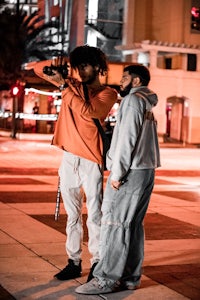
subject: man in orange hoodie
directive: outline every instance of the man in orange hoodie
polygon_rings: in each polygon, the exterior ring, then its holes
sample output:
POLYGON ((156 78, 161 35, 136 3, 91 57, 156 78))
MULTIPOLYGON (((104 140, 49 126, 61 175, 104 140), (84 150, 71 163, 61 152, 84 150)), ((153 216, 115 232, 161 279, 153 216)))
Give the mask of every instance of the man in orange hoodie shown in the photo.
POLYGON ((91 267, 87 282, 91 279, 93 270, 99 260, 99 244, 101 213, 103 174, 103 158, 102 160, 103 146, 101 136, 93 119, 98 119, 102 124, 114 104, 117 100, 117 93, 115 90, 105 86, 100 83, 100 75, 105 75, 108 68, 105 54, 98 48, 86 45, 77 47, 70 53, 69 60, 72 69, 77 70, 82 82, 68 76, 65 78, 58 70, 54 70, 50 76, 43 73, 44 62, 37 64, 34 70, 37 75, 54 84, 62 91, 62 103, 54 134, 52 144, 57 146, 63 149, 63 158, 59 169, 60 185, 63 202, 68 217, 66 228, 67 237, 66 242, 66 250, 68 257, 68 263, 65 268, 54 276, 60 280, 67 280, 80 277, 82 272, 81 261, 81 256, 82 252, 81 245, 83 234, 82 219, 83 189, 86 196, 86 202, 88 213, 87 223, 89 240, 88 247, 91 254, 91 267), (84 86, 87 92, 84 92, 84 86))

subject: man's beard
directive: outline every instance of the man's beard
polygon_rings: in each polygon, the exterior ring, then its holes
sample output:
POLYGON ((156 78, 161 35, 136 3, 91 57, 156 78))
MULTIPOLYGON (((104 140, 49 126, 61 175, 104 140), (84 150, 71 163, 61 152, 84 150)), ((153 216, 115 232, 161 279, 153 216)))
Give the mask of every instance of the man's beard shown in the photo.
POLYGON ((132 87, 132 82, 130 82, 125 88, 124 90, 120 90, 120 92, 119 92, 121 97, 124 97, 129 94, 130 91, 132 87))

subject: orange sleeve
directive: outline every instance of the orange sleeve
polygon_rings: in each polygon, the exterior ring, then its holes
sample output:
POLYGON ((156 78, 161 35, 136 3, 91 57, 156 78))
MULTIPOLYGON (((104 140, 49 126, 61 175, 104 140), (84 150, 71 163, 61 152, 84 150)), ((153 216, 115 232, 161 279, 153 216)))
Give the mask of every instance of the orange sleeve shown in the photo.
POLYGON ((37 62, 33 68, 36 75, 41 78, 49 82, 58 87, 59 87, 59 84, 56 82, 52 80, 43 73, 43 68, 46 66, 51 66, 52 60, 47 60, 45 61, 37 62))
MULTIPOLYGON (((58 87, 60 86, 60 84, 53 80, 48 76, 46 76, 43 72, 43 68, 46 66, 51 66, 52 60, 47 60, 45 61, 37 62, 33 67, 35 74, 39 77, 49 82, 58 87)), ((78 95, 79 94, 78 90, 79 91, 80 82, 76 79, 72 77, 69 76, 65 81, 66 81, 73 91, 75 93, 78 95)))

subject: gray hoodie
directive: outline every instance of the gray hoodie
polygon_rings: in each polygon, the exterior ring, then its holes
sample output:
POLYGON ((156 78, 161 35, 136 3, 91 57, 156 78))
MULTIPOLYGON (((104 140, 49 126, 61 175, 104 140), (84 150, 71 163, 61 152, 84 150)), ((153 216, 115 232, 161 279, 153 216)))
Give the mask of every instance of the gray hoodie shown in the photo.
POLYGON ((145 86, 132 88, 129 94, 123 98, 118 111, 117 120, 113 133, 111 145, 107 155, 107 167, 111 172, 111 179, 117 181, 122 180, 126 176, 130 169, 153 169, 160 166, 160 158, 158 141, 157 130, 157 125, 155 120, 146 120, 146 111, 151 111, 158 101, 157 95, 145 86))

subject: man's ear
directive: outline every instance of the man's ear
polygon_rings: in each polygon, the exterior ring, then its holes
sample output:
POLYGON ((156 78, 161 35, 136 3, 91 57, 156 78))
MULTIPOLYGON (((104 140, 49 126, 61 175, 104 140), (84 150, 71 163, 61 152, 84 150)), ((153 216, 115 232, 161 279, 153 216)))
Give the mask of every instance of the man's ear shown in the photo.
POLYGON ((138 77, 134 77, 132 81, 133 88, 134 87, 142 85, 141 84, 140 78, 138 77))

